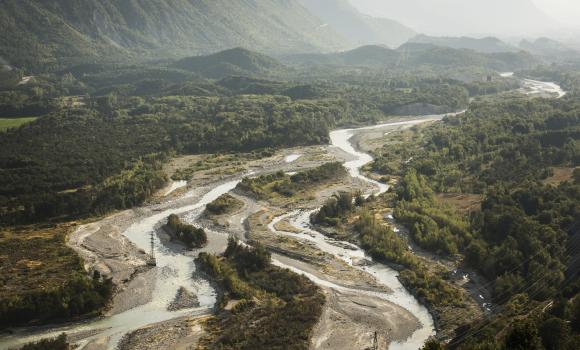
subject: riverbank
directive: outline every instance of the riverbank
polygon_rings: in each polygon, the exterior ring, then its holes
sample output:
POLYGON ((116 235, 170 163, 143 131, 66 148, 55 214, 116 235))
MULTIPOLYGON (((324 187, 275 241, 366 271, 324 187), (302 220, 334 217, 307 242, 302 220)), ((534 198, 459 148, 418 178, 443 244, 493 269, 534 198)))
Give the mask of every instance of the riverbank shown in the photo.
MULTIPOLYGON (((468 323, 473 319, 480 318, 485 314, 490 312, 491 292, 484 287, 486 283, 473 270, 465 268, 461 261, 443 258, 418 246, 410 236, 408 229, 399 224, 393 217, 393 210, 395 198, 393 196, 384 200, 374 202, 372 210, 380 224, 390 227, 404 241, 415 260, 423 266, 415 273, 431 275, 446 285, 449 290, 461 296, 462 301, 456 300, 457 304, 431 302, 423 296, 429 291, 419 289, 408 277, 401 279, 401 283, 427 307, 433 316, 438 339, 448 340, 453 337, 457 328, 468 323)), ((378 151, 383 147, 400 143, 405 138, 399 138, 399 134, 413 132, 433 125, 429 122, 413 128, 406 126, 388 133, 374 132, 366 132, 360 133, 354 137, 353 141, 361 151, 371 153, 378 151)), ((358 238, 352 227, 348 227, 340 235, 346 235, 356 241, 358 238)), ((396 186, 399 180, 396 175, 388 175, 391 185, 396 186)), ((371 177, 382 177, 367 169, 365 175, 371 177)), ((405 267, 390 262, 385 262, 402 271, 405 267)))

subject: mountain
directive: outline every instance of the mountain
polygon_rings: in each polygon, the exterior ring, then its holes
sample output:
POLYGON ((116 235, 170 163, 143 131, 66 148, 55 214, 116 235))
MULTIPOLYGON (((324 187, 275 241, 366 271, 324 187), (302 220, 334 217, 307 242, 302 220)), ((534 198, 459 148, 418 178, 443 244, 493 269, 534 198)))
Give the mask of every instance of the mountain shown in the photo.
POLYGON ((407 43, 394 50, 381 46, 365 46, 352 50, 338 53, 324 54, 292 55, 286 58, 289 63, 312 66, 317 65, 331 64, 341 66, 381 68, 393 68, 412 69, 422 66, 445 67, 480 67, 502 71, 508 71, 533 67, 539 63, 537 59, 529 53, 521 51, 517 52, 483 53, 467 49, 458 49, 436 46, 432 44, 407 43))
POLYGON ((567 46, 560 42, 547 38, 539 38, 534 41, 522 40, 519 45, 520 48, 533 54, 549 60, 558 61, 565 61, 580 58, 580 52, 567 46))
POLYGON ((241 48, 236 48, 227 50, 206 56, 199 56, 186 58, 179 61, 174 64, 175 67, 197 73, 205 77, 215 79, 221 79, 230 76, 263 76, 286 70, 285 66, 276 60, 268 56, 254 52, 241 48))
POLYGON ((560 28, 559 24, 537 8, 532 0, 409 0, 349 0, 353 5, 365 13, 372 13, 378 16, 386 16, 411 27, 419 32, 431 35, 444 36, 459 36, 463 35, 476 36, 487 35, 518 37, 535 37, 560 28))
POLYGON ((435 47, 429 45, 422 51, 415 46, 412 51, 407 51, 405 45, 398 49, 407 57, 406 63, 414 66, 425 65, 455 67, 466 67, 470 66, 479 67, 483 67, 499 71, 510 71, 530 68, 535 66, 540 62, 532 55, 524 51, 515 52, 481 53, 473 50, 465 49, 456 49, 444 47, 435 47), (410 55, 409 52, 415 52, 410 55))
POLYGON ((306 66, 350 66, 373 67, 382 67, 395 65, 399 59, 400 55, 398 52, 385 46, 371 45, 366 45, 355 49, 342 52, 323 54, 302 54, 292 55, 284 57, 284 61, 290 64, 306 66))
POLYGON ((362 14, 346 0, 300 0, 303 6, 317 16, 335 31, 342 35, 354 47, 371 44, 382 45, 386 45, 392 47, 397 47, 411 38, 416 35, 415 31, 391 19, 373 17, 362 14))
POLYGON ((331 51, 347 47, 344 39, 307 10, 296 0, 247 0, 241 1, 219 0, 1 0, 0 8, 0 56, 15 66, 35 66, 40 69, 56 64, 64 65, 91 60, 135 58, 139 59, 177 57, 212 53, 221 50, 242 46, 269 53, 312 52, 331 51))
POLYGON ((436 37, 424 35, 418 35, 408 41, 411 43, 430 44, 438 46, 447 47, 457 49, 469 49, 480 52, 487 53, 510 52, 517 52, 519 49, 506 43, 495 37, 486 37, 481 39, 468 37, 436 37))

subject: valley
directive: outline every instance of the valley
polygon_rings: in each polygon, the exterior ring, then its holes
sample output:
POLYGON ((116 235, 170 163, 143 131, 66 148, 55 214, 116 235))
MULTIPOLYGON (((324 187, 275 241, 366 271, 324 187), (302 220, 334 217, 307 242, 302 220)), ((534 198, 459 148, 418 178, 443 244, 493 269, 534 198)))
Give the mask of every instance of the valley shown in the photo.
MULTIPOLYGON (((89 349, 108 349, 120 345, 120 349, 143 349, 174 346, 185 336, 181 333, 148 346, 150 334, 164 333, 169 324, 178 324, 188 337, 200 338, 200 320, 211 315, 216 303, 217 292, 209 281, 197 272, 192 260, 201 252, 222 253, 226 246, 228 236, 259 242, 274 252, 273 264, 306 276, 321 287, 328 300, 312 340, 312 349, 347 349, 371 346, 375 331, 382 343, 390 343, 389 349, 419 348, 436 330, 432 315, 399 283, 396 270, 375 261, 356 245, 328 238, 311 227, 310 215, 334 193, 362 191, 368 195, 379 195, 387 191, 388 186, 362 175, 360 169, 374 159, 358 150, 352 140, 373 140, 373 136, 393 133, 420 124, 439 120, 446 115, 424 117, 367 127, 332 131, 330 135, 331 145, 322 147, 296 148, 244 164, 244 172, 223 175, 221 180, 199 177, 198 172, 193 173, 187 189, 180 180, 160 191, 159 203, 122 212, 96 222, 79 226, 69 237, 68 244, 84 259, 86 270, 95 270, 112 277, 113 284, 120 286, 109 309, 101 319, 37 332, 24 329, 15 329, 13 335, 0 338, 0 348, 6 349, 38 339, 66 332, 69 340, 89 349), (254 177, 279 171, 294 173, 314 168, 335 159, 344 162, 349 176, 297 201, 258 200, 235 190, 243 176, 254 177), (188 251, 170 240, 159 226, 171 214, 178 215, 188 222, 205 228, 210 242, 205 248, 188 251), (243 203, 243 207, 224 217, 226 221, 209 221, 201 216, 206 205, 230 191, 243 203), (173 311, 167 309, 180 287, 196 295, 200 306, 173 311), (155 235, 156 268, 147 267, 150 231, 155 235), (145 330, 150 333, 148 337, 135 336, 145 330), (338 316, 341 320, 340 325, 333 322, 338 316), (279 229, 281 220, 288 223, 279 229)), ((528 92, 562 95, 558 87, 551 83, 533 82, 528 92)))
MULTIPOLYGON (((113 281, 117 283, 130 279, 130 283, 114 299, 112 310, 104 319, 93 324, 54 330, 41 336, 57 335, 65 330, 71 339, 78 339, 83 344, 109 344, 105 348, 114 347, 126 332, 134 331, 145 326, 167 320, 175 319, 186 314, 191 318, 191 314, 209 315, 215 301, 215 291, 201 278, 190 279, 194 271, 192 261, 194 256, 163 240, 155 247, 158 266, 152 271, 139 273, 138 268, 146 269, 145 257, 139 251, 148 251, 148 232, 153 231, 159 235, 159 222, 171 213, 184 215, 188 222, 195 222, 206 205, 234 188, 239 181, 241 175, 235 175, 217 183, 210 183, 195 190, 190 190, 162 204, 121 213, 93 224, 79 227, 69 242, 85 259, 91 270, 95 268, 113 276, 113 281), (184 286, 195 292, 201 303, 200 308, 171 312, 165 310, 179 288, 184 286), (125 249, 115 254, 108 246, 125 247, 125 249), (114 254, 120 261, 107 257, 114 254), (133 308, 128 309, 127 302, 133 303, 133 308), (107 343, 101 339, 109 339, 107 343)), ((319 164, 319 161, 309 161, 308 150, 294 150, 302 159, 287 163, 284 159, 275 166, 250 166, 254 176, 279 170, 290 172, 319 164)), ((203 251, 221 254, 225 246, 228 234, 233 234, 244 240, 246 230, 232 222, 227 230, 208 230, 210 244, 202 250, 196 250, 193 255, 203 251)), ((343 292, 360 293, 350 287, 339 287, 331 282, 323 282, 330 277, 318 271, 317 267, 301 267, 304 264, 282 256, 273 262, 305 274, 314 270, 323 285, 335 286, 338 290, 330 287, 327 293, 339 293, 345 288, 343 292)), ((40 336, 25 337, 17 331, 14 336, 2 340, 2 348, 28 342, 40 336)), ((423 319, 419 322, 428 322, 421 334, 414 342, 419 344, 432 334, 432 325, 427 312, 423 308, 423 319)), ((387 281, 371 282, 374 287, 366 286, 363 290, 374 288, 392 288, 392 283, 396 281, 394 272, 385 272, 387 281)), ((367 326, 359 327, 360 336, 357 344, 344 343, 344 348, 368 344, 369 338, 367 326)), ((412 334, 419 323, 411 324, 393 340, 403 341, 412 334)), ((405 305, 410 304, 420 311, 420 306, 407 294, 399 303, 405 305)), ((377 298, 365 293, 357 297, 378 301, 391 298, 388 293, 377 298)), ((338 150, 342 151, 350 135, 336 140, 338 150)), ((417 121, 396 123, 392 126, 385 124, 381 129, 416 124, 417 121)), ((244 208, 261 208, 259 204, 245 197, 248 202, 244 208)), ((244 209, 246 217, 241 217, 239 222, 246 221, 254 212, 244 209)), ((349 285, 352 281, 341 281, 340 277, 333 276, 331 280, 349 285)), ((356 158, 350 170, 355 172, 361 160, 356 158)), ((339 253, 316 248, 338 259, 339 253)), ((382 301, 387 310, 392 310, 397 303, 392 304, 382 301)), ((374 281, 373 272, 363 280, 374 281)), ((327 157, 332 157, 333 149, 327 149, 327 157)), ((341 156, 357 157, 358 153, 352 154, 347 153, 341 156)), ((391 328, 400 322, 394 317, 391 328)), ((322 202, 326 197, 322 197, 310 205, 322 202)), ((412 320, 415 316, 408 314, 405 318, 412 320)), ((321 343, 321 348, 333 348, 321 343)), ((399 312, 409 312, 402 307, 399 312)), ((364 259, 364 254, 360 251, 359 256, 364 259)), ((275 251, 284 253, 284 248, 275 251)), ((334 298, 344 299, 336 294, 334 298)), ((238 221, 236 215, 231 220, 238 221)), ((368 282, 360 282, 363 286, 368 282)), ((401 285, 398 290, 404 290, 401 285)))
POLYGON ((7 0, 0 3, 0 350, 445 350, 572 350, 580 347, 580 55, 569 28, 557 28, 531 0, 519 0, 509 4, 446 0, 436 7, 424 0, 404 4, 375 0, 118 0, 7 0))

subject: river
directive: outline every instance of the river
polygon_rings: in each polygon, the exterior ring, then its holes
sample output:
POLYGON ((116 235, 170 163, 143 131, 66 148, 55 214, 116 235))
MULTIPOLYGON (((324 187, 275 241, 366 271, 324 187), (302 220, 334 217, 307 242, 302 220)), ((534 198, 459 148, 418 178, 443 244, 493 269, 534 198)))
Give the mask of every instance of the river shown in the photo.
MULTIPOLYGON (((108 347, 114 349, 124 334, 148 325, 187 315, 200 315, 209 313, 216 300, 216 293, 207 281, 200 278, 191 278, 196 270, 192 256, 178 253, 157 242, 155 249, 157 261, 155 286, 152 300, 146 304, 116 315, 89 322, 37 332, 18 332, 11 336, 2 338, 0 349, 6 349, 45 337, 56 336, 64 331, 69 334, 92 333, 78 342, 81 347, 96 338, 109 337, 108 347), (173 312, 167 311, 167 305, 174 299, 177 290, 182 286, 196 291, 200 302, 200 307, 173 312)), ((405 343, 396 343, 391 345, 390 349, 418 349, 428 337, 434 334, 433 321, 429 313, 399 282, 395 271, 381 264, 374 264, 360 268, 375 276, 379 282, 392 289, 394 293, 374 293, 374 295, 399 305, 411 312, 419 319, 421 326, 405 343)), ((194 204, 155 212, 135 223, 123 232, 124 236, 141 249, 148 251, 150 243, 150 233, 155 231, 170 214, 185 214, 189 222, 195 223, 205 205, 234 189, 239 182, 239 178, 228 182, 217 184, 194 204)), ((375 185, 376 190, 368 195, 387 192, 388 186, 367 178, 360 173, 360 168, 373 160, 370 155, 357 151, 351 143, 352 136, 362 131, 395 126, 411 125, 442 118, 443 115, 415 120, 384 124, 356 129, 337 130, 330 133, 331 145, 350 155, 352 159, 344 164, 351 175, 375 185)), ((309 228, 310 212, 292 212, 281 217, 293 217, 293 224, 311 233, 311 235, 298 235, 301 240, 307 237, 315 241, 319 249, 334 255, 353 265, 353 259, 369 259, 361 249, 351 244, 349 249, 328 243, 325 236, 309 228)), ((210 251, 218 252, 225 249, 227 237, 221 233, 209 231, 210 251)), ((274 261, 276 265, 288 267, 297 272, 305 274, 315 282, 330 288, 345 289, 329 282, 324 281, 296 268, 274 261)), ((297 155, 291 155, 284 160, 290 162, 297 160, 297 155)), ((281 219, 277 218, 270 227, 281 219)), ((360 290, 359 293, 372 293, 360 290)), ((192 196, 190 192, 183 196, 192 196)))
MULTIPOLYGON (((12 335, 0 337, 0 349, 8 349, 46 337, 52 337, 64 332, 74 335, 81 349, 93 339, 108 337, 108 348, 114 349, 122 337, 127 333, 145 326, 183 316, 191 316, 209 314, 216 301, 216 293, 207 280, 192 277, 195 271, 192 255, 179 253, 157 242, 155 249, 157 261, 155 286, 152 301, 116 315, 58 327, 41 327, 30 329, 17 329, 12 335), (196 291, 201 306, 174 312, 167 311, 167 307, 174 298, 177 290, 183 286, 196 291)), ((422 325, 414 334, 404 342, 390 344, 389 349, 418 349, 435 331, 431 315, 398 281, 397 272, 384 265, 376 263, 367 266, 356 267, 366 271, 376 277, 377 281, 391 289, 393 293, 376 293, 374 294, 402 307, 414 314, 422 325)), ((187 214, 188 221, 195 224, 205 205, 234 189, 241 180, 240 176, 230 181, 217 183, 203 196, 193 204, 156 211, 135 223, 123 232, 124 236, 141 249, 149 251, 149 234, 156 231, 164 220, 171 214, 187 214)), ((355 149, 351 141, 353 136, 360 132, 370 130, 396 126, 411 125, 440 119, 445 115, 432 115, 420 119, 393 123, 388 123, 355 129, 348 129, 332 131, 330 137, 332 146, 341 150, 353 158, 344 163, 351 176, 373 184, 376 189, 366 195, 383 193, 388 190, 388 186, 361 175, 360 168, 373 160, 371 156, 355 149)), ((294 235, 301 239, 311 239, 319 249, 334 255, 352 265, 355 259, 369 259, 361 249, 350 244, 349 248, 334 244, 321 234, 310 227, 309 220, 311 212, 305 211, 298 211, 285 214, 283 218, 291 219, 291 223, 309 233, 308 236, 276 231, 271 223, 270 229, 280 234, 294 235)), ((204 251, 219 252, 225 249, 227 238, 225 234, 209 230, 208 235, 210 243, 204 251)), ((563 90, 553 83, 542 83, 533 81, 534 88, 549 93, 555 93, 560 97, 564 95, 563 90)), ((315 282, 330 288, 344 288, 318 278, 294 267, 290 267, 296 272, 304 274, 315 282)), ((292 162, 298 159, 299 155, 292 155, 286 158, 286 162, 292 162)), ((189 192, 182 196, 194 196, 193 192, 189 192)), ((278 260, 273 263, 283 266, 278 260)), ((362 290, 358 293, 370 293, 362 290)))
MULTIPOLYGON (((355 290, 343 287, 321 279, 297 268, 275 261, 278 266, 290 268, 297 273, 302 273, 316 283, 326 287, 341 290, 346 290, 360 294, 371 294, 391 302, 411 312, 419 320, 420 328, 413 333, 411 337, 402 342, 392 342, 388 348, 392 350, 405 349, 419 349, 429 337, 435 335, 435 329, 433 319, 428 310, 417 301, 414 296, 405 289, 398 279, 398 273, 389 267, 371 260, 360 247, 346 242, 340 242, 340 244, 312 228, 310 224, 310 216, 318 210, 306 211, 297 210, 283 215, 274 219, 268 228, 273 232, 299 239, 305 239, 315 243, 318 249, 333 255, 354 267, 367 272, 374 276, 379 283, 391 289, 391 293, 370 292, 365 290, 355 290), (282 220, 288 220, 292 226, 299 228, 304 232, 299 234, 276 230, 275 225, 282 220), (358 264, 363 260, 367 260, 366 264, 358 264)), ((435 115, 416 120, 381 124, 373 126, 354 129, 335 130, 330 133, 331 145, 350 155, 353 159, 343 163, 351 176, 372 184, 375 189, 364 194, 368 196, 381 194, 388 190, 389 186, 371 179, 361 174, 361 168, 374 160, 370 155, 357 150, 352 142, 352 138, 360 132, 391 127, 412 125, 441 119, 445 115, 435 115)))

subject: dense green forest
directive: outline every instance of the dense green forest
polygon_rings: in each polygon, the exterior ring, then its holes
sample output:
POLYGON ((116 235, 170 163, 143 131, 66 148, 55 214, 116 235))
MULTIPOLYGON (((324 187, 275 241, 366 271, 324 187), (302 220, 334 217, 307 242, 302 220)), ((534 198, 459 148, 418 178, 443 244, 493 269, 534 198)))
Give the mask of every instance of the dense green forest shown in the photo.
POLYGON ((504 329, 501 339, 507 349, 519 331, 534 332, 537 344, 527 348, 570 349, 578 347, 578 332, 566 322, 573 321, 580 289, 578 283, 578 228, 580 224, 580 170, 580 121, 576 99, 571 96, 560 100, 499 100, 474 104, 466 114, 447 118, 427 128, 415 128, 408 132, 406 141, 378 151, 372 169, 382 173, 402 176, 397 192, 398 200, 394 216, 408 227, 415 242, 424 248, 443 255, 456 254, 488 279, 495 303, 514 310, 493 316, 490 322, 476 322, 461 329, 451 345, 471 349, 481 342, 487 342, 485 349, 495 349, 493 337, 504 329), (439 193, 480 194, 484 196, 479 209, 461 212, 437 195, 439 193), (553 332, 558 332, 560 340, 554 338, 553 332), (537 312, 538 307, 546 312, 537 312))
POLYGON ((272 265, 269 252, 262 246, 250 247, 241 244, 231 237, 223 257, 202 253, 196 261, 206 273, 216 280, 223 292, 219 301, 221 312, 205 326, 210 334, 201 343, 209 348, 230 349, 309 349, 311 333, 321 314, 325 298, 318 287, 306 277, 272 265))

